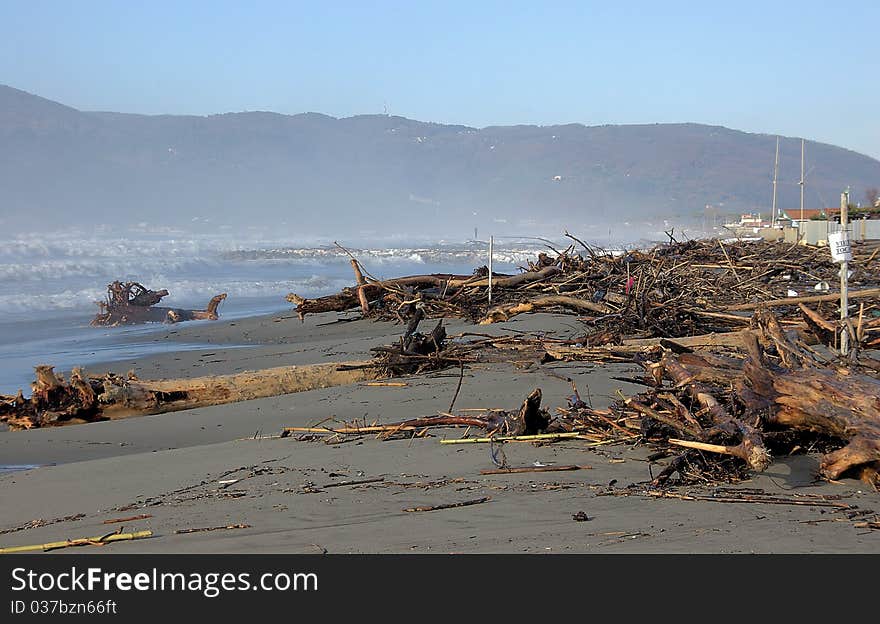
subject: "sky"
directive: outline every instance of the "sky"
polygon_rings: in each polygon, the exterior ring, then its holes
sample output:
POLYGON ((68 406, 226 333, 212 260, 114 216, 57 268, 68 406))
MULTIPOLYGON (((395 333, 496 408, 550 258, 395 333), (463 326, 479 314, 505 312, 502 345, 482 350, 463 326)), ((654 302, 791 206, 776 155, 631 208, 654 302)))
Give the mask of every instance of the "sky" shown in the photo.
POLYGON ((880 56, 877 52, 880 1, 723 2, 551 1, 417 1, 400 2, 194 1, 0 0, 0 82, 80 109, 155 114, 206 114, 265 109, 281 113, 320 112, 338 117, 386 112, 420 120, 483 127, 488 125, 581 123, 587 125, 677 122, 699 122, 747 131, 809 138, 880 158, 880 56))

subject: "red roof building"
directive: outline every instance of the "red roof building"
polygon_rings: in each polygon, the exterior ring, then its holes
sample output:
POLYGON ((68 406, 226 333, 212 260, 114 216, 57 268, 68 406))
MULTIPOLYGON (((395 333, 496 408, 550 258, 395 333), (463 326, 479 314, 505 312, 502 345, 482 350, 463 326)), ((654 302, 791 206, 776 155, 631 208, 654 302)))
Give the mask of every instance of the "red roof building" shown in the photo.
POLYGON ((802 212, 800 208, 782 209, 779 215, 783 218, 791 219, 793 221, 833 218, 839 214, 840 208, 829 208, 809 209, 805 208, 802 212))

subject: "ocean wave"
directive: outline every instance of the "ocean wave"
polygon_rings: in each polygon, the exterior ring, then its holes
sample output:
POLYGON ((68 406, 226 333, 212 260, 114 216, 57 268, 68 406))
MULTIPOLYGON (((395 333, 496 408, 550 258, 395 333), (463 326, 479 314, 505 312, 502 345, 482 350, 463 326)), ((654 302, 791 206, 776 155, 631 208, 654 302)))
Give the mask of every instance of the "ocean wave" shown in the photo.
MULTIPOLYGON (((350 284, 352 280, 313 275, 305 278, 286 280, 231 280, 215 279, 208 281, 189 279, 165 279, 158 275, 151 283, 160 284, 170 292, 159 305, 170 307, 203 307, 213 295, 225 292, 231 298, 278 297, 280 301, 291 291, 306 297, 313 297, 337 291, 350 284)), ((95 302, 105 298, 106 288, 82 288, 50 293, 10 293, 6 291, 0 295, 0 313, 11 314, 31 313, 38 310, 92 312, 98 310, 95 302)))
MULTIPOLYGON (((452 248, 448 249, 438 248, 409 248, 363 249, 351 250, 351 254, 365 266, 374 265, 381 266, 398 264, 471 265, 475 268, 488 263, 488 250, 484 249, 452 248)), ((263 248, 231 251, 221 254, 223 258, 230 260, 258 262, 263 261, 303 263, 349 262, 348 252, 334 248, 263 248)), ((505 264, 511 265, 520 264, 535 259, 539 250, 532 248, 493 249, 493 262, 500 265, 505 264)))
POLYGON ((177 272, 191 270, 203 270, 217 264, 220 260, 200 257, 180 258, 161 256, 157 258, 149 257, 134 257, 123 259, 72 258, 54 259, 39 259, 29 262, 20 262, 0 263, 0 282, 28 282, 81 277, 128 280, 138 280, 139 276, 161 272, 177 272))

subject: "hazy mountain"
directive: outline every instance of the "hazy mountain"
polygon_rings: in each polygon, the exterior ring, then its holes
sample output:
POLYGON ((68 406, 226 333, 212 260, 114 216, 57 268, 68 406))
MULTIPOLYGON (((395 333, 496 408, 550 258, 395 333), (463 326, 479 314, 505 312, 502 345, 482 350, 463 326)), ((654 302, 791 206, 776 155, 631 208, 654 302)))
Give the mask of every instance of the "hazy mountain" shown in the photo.
MULTIPOLYGON (((394 116, 368 115, 340 119, 313 113, 290 116, 263 112, 232 113, 204 117, 84 112, 8 87, 0 86, 0 228, 18 230, 54 229, 71 225, 148 223, 175 226, 210 221, 208 227, 268 226, 279 232, 330 236, 392 231, 460 238, 479 230, 516 234, 558 232, 563 228, 582 232, 589 226, 678 215, 698 215, 710 203, 729 213, 754 210, 769 213, 775 137, 695 124, 667 124, 587 127, 582 125, 489 127, 483 129, 420 122, 394 116)), ((853 199, 860 200, 868 187, 880 185, 880 161, 836 146, 807 142, 807 206, 837 206, 841 189, 851 185, 853 199)), ((781 147, 779 206, 797 206, 800 169, 800 139, 784 138, 781 147)))

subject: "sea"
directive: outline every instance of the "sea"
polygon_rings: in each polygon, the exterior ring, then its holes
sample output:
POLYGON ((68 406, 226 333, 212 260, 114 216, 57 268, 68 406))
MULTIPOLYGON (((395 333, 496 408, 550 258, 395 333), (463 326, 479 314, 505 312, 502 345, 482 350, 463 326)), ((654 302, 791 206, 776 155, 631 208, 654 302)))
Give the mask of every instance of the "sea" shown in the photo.
MULTIPOLYGON (((59 371, 92 364, 132 359, 159 351, 201 348, 205 345, 155 341, 155 335, 168 327, 161 324, 98 328, 89 326, 111 281, 136 281, 153 290, 166 289, 170 292, 159 305, 203 309, 212 296, 224 292, 229 295, 219 308, 221 320, 268 314, 291 313, 292 306, 284 297, 292 292, 308 298, 334 293, 354 282, 349 253, 358 259, 367 273, 378 279, 430 273, 472 274, 475 268, 488 264, 487 241, 377 241, 341 247, 330 240, 303 240, 242 237, 162 231, 91 232, 67 231, 52 233, 0 235, 0 394, 15 394, 20 389, 28 396, 34 365, 51 364, 59 371)), ((515 273, 540 251, 549 251, 547 239, 513 238, 495 243, 492 268, 498 272, 515 273)))

